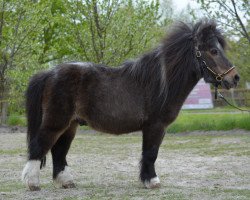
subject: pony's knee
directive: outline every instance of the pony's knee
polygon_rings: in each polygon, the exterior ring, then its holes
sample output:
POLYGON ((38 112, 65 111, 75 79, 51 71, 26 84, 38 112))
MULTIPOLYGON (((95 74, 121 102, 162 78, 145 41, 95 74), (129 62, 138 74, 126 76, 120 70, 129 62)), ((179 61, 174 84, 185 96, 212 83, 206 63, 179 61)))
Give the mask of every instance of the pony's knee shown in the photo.
POLYGON ((26 164, 23 170, 22 175, 22 179, 23 181, 31 191, 40 190, 39 181, 40 166, 41 162, 40 160, 29 160, 26 164))
POLYGON ((55 184, 59 187, 68 188, 74 188, 75 186, 74 182, 73 181, 73 177, 68 166, 65 166, 64 170, 60 171, 54 180, 55 184))

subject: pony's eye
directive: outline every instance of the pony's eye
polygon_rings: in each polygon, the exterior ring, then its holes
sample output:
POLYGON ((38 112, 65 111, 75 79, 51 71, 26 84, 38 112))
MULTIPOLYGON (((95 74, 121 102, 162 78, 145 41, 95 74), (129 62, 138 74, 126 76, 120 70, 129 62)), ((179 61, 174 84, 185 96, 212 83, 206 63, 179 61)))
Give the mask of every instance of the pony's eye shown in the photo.
POLYGON ((216 49, 211 49, 210 51, 212 55, 217 55, 218 54, 218 50, 216 49))

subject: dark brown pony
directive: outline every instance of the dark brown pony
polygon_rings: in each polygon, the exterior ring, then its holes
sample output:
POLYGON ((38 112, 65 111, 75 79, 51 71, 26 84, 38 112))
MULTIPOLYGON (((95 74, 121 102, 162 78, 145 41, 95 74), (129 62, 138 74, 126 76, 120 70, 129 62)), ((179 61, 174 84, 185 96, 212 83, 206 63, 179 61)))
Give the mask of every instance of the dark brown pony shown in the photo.
POLYGON ((203 20, 193 25, 181 23, 176 26, 172 30, 157 48, 143 55, 136 60, 127 62, 116 68, 112 68, 92 63, 83 63, 75 62, 62 64, 49 71, 39 73, 33 76, 28 86, 26 103, 28 123, 28 161, 23 171, 22 178, 31 190, 39 190, 39 170, 45 163, 45 155, 51 150, 53 161, 53 177, 57 183, 66 188, 74 186, 73 178, 68 170, 66 159, 67 154, 79 123, 86 124, 99 131, 118 135, 135 131, 142 130, 143 135, 141 168, 140 177, 146 188, 159 187, 160 181, 156 174, 154 164, 157 158, 158 150, 164 136, 164 128, 175 120, 188 94, 202 77, 208 82, 228 89, 236 86, 239 80, 239 76, 232 65, 225 56, 224 51, 226 45, 225 40, 213 21, 203 20))

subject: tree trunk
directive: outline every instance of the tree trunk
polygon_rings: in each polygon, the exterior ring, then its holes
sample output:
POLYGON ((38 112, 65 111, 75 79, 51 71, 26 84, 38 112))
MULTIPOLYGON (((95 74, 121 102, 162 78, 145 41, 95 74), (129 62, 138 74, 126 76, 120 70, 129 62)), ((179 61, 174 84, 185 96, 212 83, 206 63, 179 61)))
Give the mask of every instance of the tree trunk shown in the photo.
POLYGON ((4 77, 0 77, 0 110, 1 108, 0 113, 0 123, 2 124, 6 124, 7 120, 7 113, 8 103, 6 99, 7 95, 7 94, 6 90, 7 92, 6 83, 4 77))
POLYGON ((8 102, 4 100, 1 102, 1 124, 6 124, 7 122, 7 114, 8 102))

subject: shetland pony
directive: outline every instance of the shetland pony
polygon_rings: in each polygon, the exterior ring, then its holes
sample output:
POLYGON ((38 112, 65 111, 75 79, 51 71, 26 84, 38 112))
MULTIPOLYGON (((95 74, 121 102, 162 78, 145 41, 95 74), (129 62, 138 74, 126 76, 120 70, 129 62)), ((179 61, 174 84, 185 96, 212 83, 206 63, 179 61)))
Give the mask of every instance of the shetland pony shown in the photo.
POLYGON ((28 161, 23 170, 22 177, 24 181, 31 190, 39 190, 39 175, 40 167, 44 166, 46 153, 51 150, 53 162, 53 177, 55 181, 65 188, 75 187, 74 181, 68 169, 66 158, 69 149, 79 123, 86 124, 96 130, 117 135, 142 130, 142 152, 140 178, 146 188, 160 187, 160 181, 155 171, 154 164, 157 158, 159 148, 165 133, 163 129, 175 120, 187 96, 200 79, 204 78, 206 82, 221 86, 228 89, 236 86, 239 78, 234 66, 229 62, 224 53, 226 42, 214 21, 204 19, 193 25, 181 23, 175 26, 158 47, 135 60, 126 62, 115 68, 88 62, 74 62, 61 64, 51 70, 39 73, 33 76, 29 83, 26 95, 26 103, 28 126, 27 136, 28 150, 28 161))

